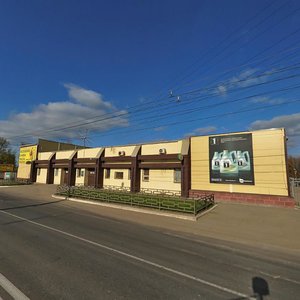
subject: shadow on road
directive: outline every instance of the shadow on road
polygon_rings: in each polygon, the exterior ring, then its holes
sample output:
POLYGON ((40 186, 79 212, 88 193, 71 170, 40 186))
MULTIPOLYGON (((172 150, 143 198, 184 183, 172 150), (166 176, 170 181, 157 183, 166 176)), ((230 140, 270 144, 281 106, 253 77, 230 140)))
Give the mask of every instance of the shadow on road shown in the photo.
POLYGON ((36 204, 32 204, 20 206, 17 206, 5 208, 1 208, 0 211, 4 211, 18 209, 26 208, 31 207, 37 207, 41 206, 48 205, 61 202, 65 201, 67 200, 58 200, 56 201, 47 202, 36 204))
POLYGON ((258 277, 253 277, 252 279, 252 283, 253 295, 250 295, 246 297, 242 297, 231 299, 232 300, 254 299, 259 300, 264 300, 265 298, 263 297, 270 295, 270 291, 269 288, 268 283, 264 278, 258 277))

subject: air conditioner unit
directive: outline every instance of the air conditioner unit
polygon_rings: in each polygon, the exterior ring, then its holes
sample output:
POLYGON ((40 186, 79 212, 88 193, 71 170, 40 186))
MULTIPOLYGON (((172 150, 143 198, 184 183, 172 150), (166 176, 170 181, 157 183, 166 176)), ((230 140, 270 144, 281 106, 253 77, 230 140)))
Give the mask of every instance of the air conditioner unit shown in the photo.
POLYGON ((125 151, 119 151, 118 154, 120 156, 125 156, 125 151))
POLYGON ((159 154, 166 154, 166 149, 165 148, 161 148, 160 150, 159 148, 159 154))

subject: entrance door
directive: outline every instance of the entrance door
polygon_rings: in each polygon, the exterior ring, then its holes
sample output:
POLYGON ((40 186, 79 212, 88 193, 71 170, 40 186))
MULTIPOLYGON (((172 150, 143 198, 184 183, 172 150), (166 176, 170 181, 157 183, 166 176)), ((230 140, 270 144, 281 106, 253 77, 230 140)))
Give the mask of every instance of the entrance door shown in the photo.
POLYGON ((61 176, 61 184, 66 185, 68 185, 68 169, 62 169, 61 176))
POLYGON ((87 186, 94 186, 95 184, 95 169, 88 169, 87 172, 87 186))

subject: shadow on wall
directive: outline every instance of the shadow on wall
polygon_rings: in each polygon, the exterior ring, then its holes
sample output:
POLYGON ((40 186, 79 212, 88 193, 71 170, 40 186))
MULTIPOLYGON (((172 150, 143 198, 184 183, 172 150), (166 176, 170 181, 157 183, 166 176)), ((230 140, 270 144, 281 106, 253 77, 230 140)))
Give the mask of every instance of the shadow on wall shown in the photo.
POLYGON ((252 299, 261 300, 266 299, 265 297, 271 294, 269 289, 268 282, 264 279, 260 277, 253 277, 252 279, 252 283, 253 295, 251 295, 247 297, 242 297, 231 299, 232 300, 240 300, 252 298, 252 299))

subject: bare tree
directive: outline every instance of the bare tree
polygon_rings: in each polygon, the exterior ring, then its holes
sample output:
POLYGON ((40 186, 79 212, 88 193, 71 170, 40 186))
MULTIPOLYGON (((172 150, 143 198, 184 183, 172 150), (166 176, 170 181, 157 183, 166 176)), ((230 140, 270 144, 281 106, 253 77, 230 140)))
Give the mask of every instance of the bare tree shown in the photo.
POLYGON ((300 157, 296 157, 290 156, 288 158, 288 169, 289 177, 294 178, 300 178, 300 157))
POLYGON ((4 138, 2 137, 0 137, 0 164, 14 164, 15 166, 15 161, 16 157, 15 153, 11 150, 9 142, 4 138))

